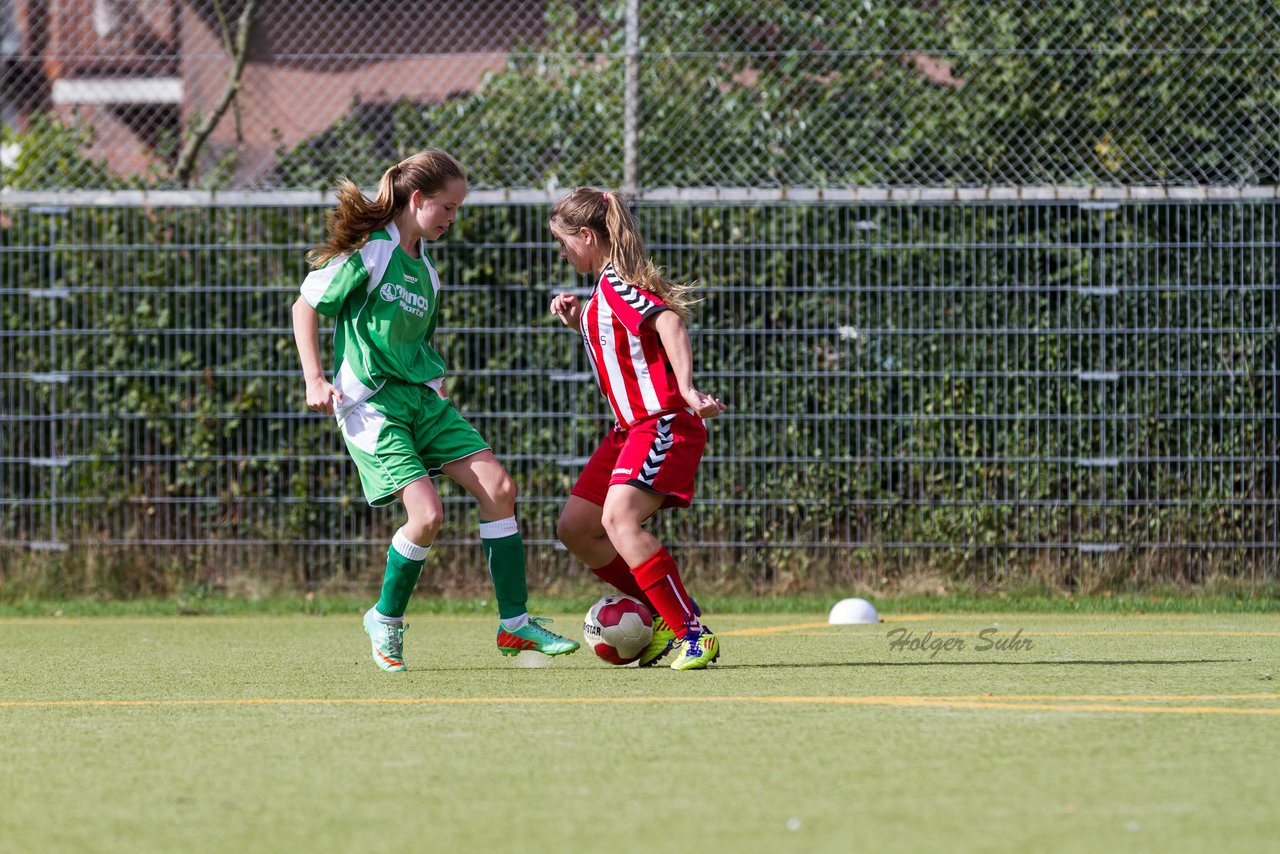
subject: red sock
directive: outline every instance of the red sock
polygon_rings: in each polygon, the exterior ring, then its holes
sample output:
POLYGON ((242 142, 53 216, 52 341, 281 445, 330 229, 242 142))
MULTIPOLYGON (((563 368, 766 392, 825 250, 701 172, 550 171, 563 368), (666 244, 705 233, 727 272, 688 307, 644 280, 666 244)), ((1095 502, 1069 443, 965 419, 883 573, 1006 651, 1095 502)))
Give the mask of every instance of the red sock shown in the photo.
POLYGON ((683 586, 675 560, 663 546, 639 565, 631 569, 635 579, 661 615, 679 638, 684 638, 689 629, 700 629, 700 623, 692 608, 692 601, 683 586))
POLYGON ((597 577, 626 595, 632 596, 648 606, 651 612, 655 610, 652 604, 636 580, 625 560, 619 554, 608 565, 590 569, 597 577))

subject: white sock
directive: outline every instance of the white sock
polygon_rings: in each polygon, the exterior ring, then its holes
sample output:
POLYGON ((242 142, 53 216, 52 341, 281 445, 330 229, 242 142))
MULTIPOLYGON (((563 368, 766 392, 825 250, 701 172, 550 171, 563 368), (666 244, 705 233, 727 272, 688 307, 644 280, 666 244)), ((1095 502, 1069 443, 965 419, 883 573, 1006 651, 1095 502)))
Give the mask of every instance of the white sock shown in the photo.
POLYGON ((425 560, 432 544, 420 545, 410 540, 404 532, 404 527, 396 531, 393 537, 392 546, 400 555, 410 560, 425 560))
POLYGON ((523 627, 529 623, 529 616, 527 612, 517 617, 500 620, 502 627, 508 631, 513 632, 523 627))
POLYGON ((382 623, 395 626, 401 625, 403 622, 403 617, 396 618, 384 616, 376 610, 376 604, 370 611, 376 621, 382 623))
POLYGON ((519 526, 515 515, 504 519, 487 522, 480 522, 479 531, 481 539, 495 539, 508 537, 519 532, 519 526))

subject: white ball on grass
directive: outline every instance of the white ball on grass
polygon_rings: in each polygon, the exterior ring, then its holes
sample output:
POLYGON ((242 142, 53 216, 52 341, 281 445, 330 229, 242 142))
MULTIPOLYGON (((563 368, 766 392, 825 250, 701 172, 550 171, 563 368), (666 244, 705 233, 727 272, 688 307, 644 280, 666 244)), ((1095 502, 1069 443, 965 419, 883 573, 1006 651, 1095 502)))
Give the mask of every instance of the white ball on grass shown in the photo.
POLYGON ((847 598, 836 603, 832 608, 829 615, 829 624, 854 624, 879 623, 879 616, 874 606, 866 600, 859 598, 847 598))

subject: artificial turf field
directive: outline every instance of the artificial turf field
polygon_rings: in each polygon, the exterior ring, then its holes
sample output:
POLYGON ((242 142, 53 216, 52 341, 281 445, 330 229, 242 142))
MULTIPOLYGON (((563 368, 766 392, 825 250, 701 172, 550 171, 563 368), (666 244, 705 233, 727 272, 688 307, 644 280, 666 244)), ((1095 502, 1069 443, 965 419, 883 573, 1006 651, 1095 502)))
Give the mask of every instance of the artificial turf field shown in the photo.
MULTIPOLYGON (((1266 614, 883 614, 879 625, 830 627, 822 614, 714 616, 724 658, 705 673, 608 667, 586 650, 528 669, 496 654, 493 618, 438 615, 412 619, 406 639, 407 674, 386 674, 374 668, 357 616, 0 618, 0 847, 5 851, 545 851, 549 852, 762 851, 1276 851, 1277 782, 1280 772, 1280 617, 1266 614), (962 649, 894 648, 895 628, 913 632, 914 640, 965 642, 962 649), (1019 649, 980 649, 979 631, 994 627, 1005 640, 1021 630, 1019 649)), ((578 618, 562 615, 553 627, 580 638, 578 618)))

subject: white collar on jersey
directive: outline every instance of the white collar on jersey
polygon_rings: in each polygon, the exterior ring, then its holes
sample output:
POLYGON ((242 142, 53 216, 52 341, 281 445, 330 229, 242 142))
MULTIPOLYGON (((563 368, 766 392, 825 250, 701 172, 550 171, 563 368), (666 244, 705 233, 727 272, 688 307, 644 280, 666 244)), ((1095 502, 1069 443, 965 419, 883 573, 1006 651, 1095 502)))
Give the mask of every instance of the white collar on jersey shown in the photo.
MULTIPOLYGON (((396 247, 400 247, 400 233, 397 227, 393 221, 389 221, 385 227, 391 239, 396 247)), ((420 238, 418 242, 419 253, 418 260, 424 260, 426 256, 425 240, 420 238)))

